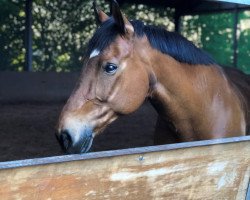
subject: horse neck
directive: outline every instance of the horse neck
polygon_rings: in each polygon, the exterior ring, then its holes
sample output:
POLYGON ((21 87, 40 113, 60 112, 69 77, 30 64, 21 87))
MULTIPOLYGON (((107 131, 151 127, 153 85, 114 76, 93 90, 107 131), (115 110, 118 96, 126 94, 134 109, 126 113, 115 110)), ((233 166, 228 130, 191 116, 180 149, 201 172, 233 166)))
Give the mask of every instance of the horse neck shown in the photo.
POLYGON ((244 117, 242 114, 242 109, 239 100, 228 83, 226 78, 218 66, 189 65, 181 63, 169 56, 161 53, 151 48, 146 48, 148 51, 147 62, 150 67, 149 71, 151 79, 151 85, 149 95, 152 103, 162 118, 173 123, 184 141, 202 139, 209 139, 221 137, 234 136, 234 134, 244 134, 244 126, 241 121, 244 117))

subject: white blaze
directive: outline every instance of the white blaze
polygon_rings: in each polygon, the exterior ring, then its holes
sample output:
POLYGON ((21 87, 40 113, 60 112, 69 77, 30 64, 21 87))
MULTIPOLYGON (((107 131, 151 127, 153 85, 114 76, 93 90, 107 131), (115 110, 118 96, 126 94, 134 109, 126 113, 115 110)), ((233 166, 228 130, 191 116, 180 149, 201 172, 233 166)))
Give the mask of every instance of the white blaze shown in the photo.
POLYGON ((91 52, 90 57, 90 59, 99 55, 100 53, 101 52, 97 49, 95 49, 91 52))

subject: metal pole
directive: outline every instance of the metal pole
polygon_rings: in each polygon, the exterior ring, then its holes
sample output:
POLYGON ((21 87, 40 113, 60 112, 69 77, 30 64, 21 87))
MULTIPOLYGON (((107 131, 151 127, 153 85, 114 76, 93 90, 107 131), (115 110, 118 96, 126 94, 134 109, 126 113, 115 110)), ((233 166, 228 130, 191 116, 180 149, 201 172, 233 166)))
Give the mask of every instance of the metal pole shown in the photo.
POLYGON ((26 15, 25 24, 25 47, 26 51, 25 56, 25 62, 24 71, 32 71, 32 0, 26 0, 25 5, 25 11, 26 15))
POLYGON ((234 20, 233 35, 233 65, 236 69, 237 68, 238 54, 238 40, 237 36, 238 28, 238 22, 239 14, 238 7, 239 6, 235 5, 234 16, 234 20))

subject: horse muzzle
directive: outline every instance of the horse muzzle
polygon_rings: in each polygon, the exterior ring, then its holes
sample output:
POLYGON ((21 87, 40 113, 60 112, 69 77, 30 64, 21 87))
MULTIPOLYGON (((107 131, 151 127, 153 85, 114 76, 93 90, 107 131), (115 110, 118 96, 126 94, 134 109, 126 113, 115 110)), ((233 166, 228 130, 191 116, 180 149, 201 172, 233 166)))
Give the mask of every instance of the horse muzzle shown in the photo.
POLYGON ((115 112, 107 106, 98 104, 93 101, 88 101, 77 109, 68 109, 68 105, 64 108, 59 119, 57 129, 58 134, 56 134, 58 140, 63 150, 67 153, 73 154, 74 153, 84 153, 88 152, 93 142, 93 138, 105 128, 109 124, 117 118, 117 116, 115 112))
POLYGON ((85 127, 80 133, 76 134, 67 129, 63 130, 59 133, 56 134, 56 137, 62 148, 66 153, 73 154, 84 153, 88 152, 91 147, 93 140, 93 129, 89 127, 85 127))

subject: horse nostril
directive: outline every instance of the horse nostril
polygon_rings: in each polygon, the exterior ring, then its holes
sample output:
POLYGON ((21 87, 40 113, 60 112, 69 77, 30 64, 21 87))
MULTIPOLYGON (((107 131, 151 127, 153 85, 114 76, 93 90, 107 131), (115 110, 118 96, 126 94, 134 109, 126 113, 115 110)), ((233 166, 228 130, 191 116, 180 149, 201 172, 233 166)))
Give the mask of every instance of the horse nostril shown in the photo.
POLYGON ((59 140, 64 150, 65 150, 69 149, 72 145, 72 139, 70 135, 67 130, 63 130, 65 131, 62 131, 59 137, 59 140))

